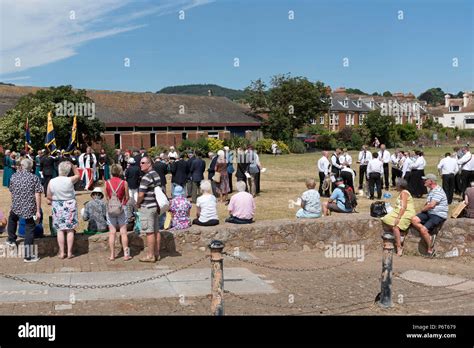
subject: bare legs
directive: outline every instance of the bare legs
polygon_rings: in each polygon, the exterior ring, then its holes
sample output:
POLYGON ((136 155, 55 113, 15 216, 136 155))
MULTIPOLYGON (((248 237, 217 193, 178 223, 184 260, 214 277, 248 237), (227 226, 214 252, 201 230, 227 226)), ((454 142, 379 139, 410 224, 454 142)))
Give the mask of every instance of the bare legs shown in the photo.
MULTIPOLYGON (((124 260, 127 261, 131 259, 130 252, 128 245, 128 241, 127 226, 125 225, 121 225, 120 228, 120 232, 121 240, 124 252, 124 260)), ((110 258, 109 258, 112 262, 115 258, 115 243, 116 231, 116 227, 112 225, 109 225, 109 240, 110 258)))
POLYGON ((67 233, 67 256, 68 258, 72 258, 74 256, 72 252, 74 240, 74 236, 75 230, 59 230, 57 235, 57 239, 59 248, 59 257, 64 259, 65 255, 65 236, 67 233))

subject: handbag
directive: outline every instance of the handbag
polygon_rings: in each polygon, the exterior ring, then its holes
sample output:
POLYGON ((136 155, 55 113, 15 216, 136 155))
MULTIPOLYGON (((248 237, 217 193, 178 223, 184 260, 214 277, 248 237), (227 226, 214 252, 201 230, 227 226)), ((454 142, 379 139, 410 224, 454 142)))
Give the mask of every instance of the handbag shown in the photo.
POLYGON ((373 202, 370 207, 370 215, 373 217, 382 217, 386 215, 387 213, 386 207, 384 201, 375 201, 377 202, 373 202))
POLYGON ((213 175, 212 180, 216 182, 216 183, 220 183, 221 179, 221 173, 219 172, 215 172, 214 177, 213 175))

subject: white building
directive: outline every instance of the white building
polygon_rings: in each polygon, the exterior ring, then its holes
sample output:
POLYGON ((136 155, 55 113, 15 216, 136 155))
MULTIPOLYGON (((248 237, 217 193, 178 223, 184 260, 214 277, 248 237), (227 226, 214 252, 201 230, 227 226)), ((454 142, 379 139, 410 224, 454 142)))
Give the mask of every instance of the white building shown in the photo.
POLYGON ((452 98, 448 93, 445 97, 445 105, 443 106, 432 108, 430 111, 434 114, 434 119, 445 127, 463 129, 474 129, 474 94, 472 91, 463 93, 463 98, 452 98))

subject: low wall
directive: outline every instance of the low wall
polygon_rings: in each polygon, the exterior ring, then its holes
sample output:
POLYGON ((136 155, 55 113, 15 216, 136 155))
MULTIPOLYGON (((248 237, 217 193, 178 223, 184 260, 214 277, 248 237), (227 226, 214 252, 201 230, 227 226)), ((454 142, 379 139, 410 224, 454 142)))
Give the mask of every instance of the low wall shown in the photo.
MULTIPOLYGON (((173 253, 199 249, 204 251, 211 240, 217 239, 224 242, 227 250, 237 247, 242 251, 261 250, 287 250, 292 251, 322 249, 329 244, 365 244, 365 249, 381 247, 382 224, 379 219, 370 217, 368 214, 358 213, 356 214, 337 214, 319 219, 301 220, 281 220, 263 221, 248 225, 235 225, 227 223, 212 227, 206 227, 194 226, 187 230, 174 232, 162 232, 162 248, 168 252, 173 253)), ((474 219, 449 219, 445 223, 438 236, 435 248, 441 256, 447 256, 474 255, 474 219)), ((91 236, 78 233, 75 238, 75 254, 81 254, 93 251, 107 252, 108 248, 108 233, 91 236)), ((417 231, 411 227, 406 240, 404 252, 408 254, 417 254, 424 253, 426 249, 417 231)), ((39 247, 40 256, 52 256, 58 253, 58 247, 55 237, 45 237, 34 241, 39 247)), ((129 238, 132 255, 136 255, 142 251, 146 244, 144 237, 129 231, 129 238)), ((119 238, 117 238, 117 248, 119 245, 119 238)))

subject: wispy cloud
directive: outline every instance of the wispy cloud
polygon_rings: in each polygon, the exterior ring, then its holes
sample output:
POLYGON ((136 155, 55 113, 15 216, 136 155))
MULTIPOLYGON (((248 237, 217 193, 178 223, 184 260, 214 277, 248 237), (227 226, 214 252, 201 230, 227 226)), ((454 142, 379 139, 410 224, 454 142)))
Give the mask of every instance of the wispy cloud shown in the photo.
POLYGON ((106 0, 1 0, 0 7, 0 75, 13 74, 68 58, 78 54, 79 47, 92 40, 101 39, 145 27, 146 23, 138 23, 138 20, 145 20, 145 17, 160 16, 175 12, 181 9, 185 10, 213 2, 213 0, 172 0, 162 1, 156 6, 156 1, 106 0))

